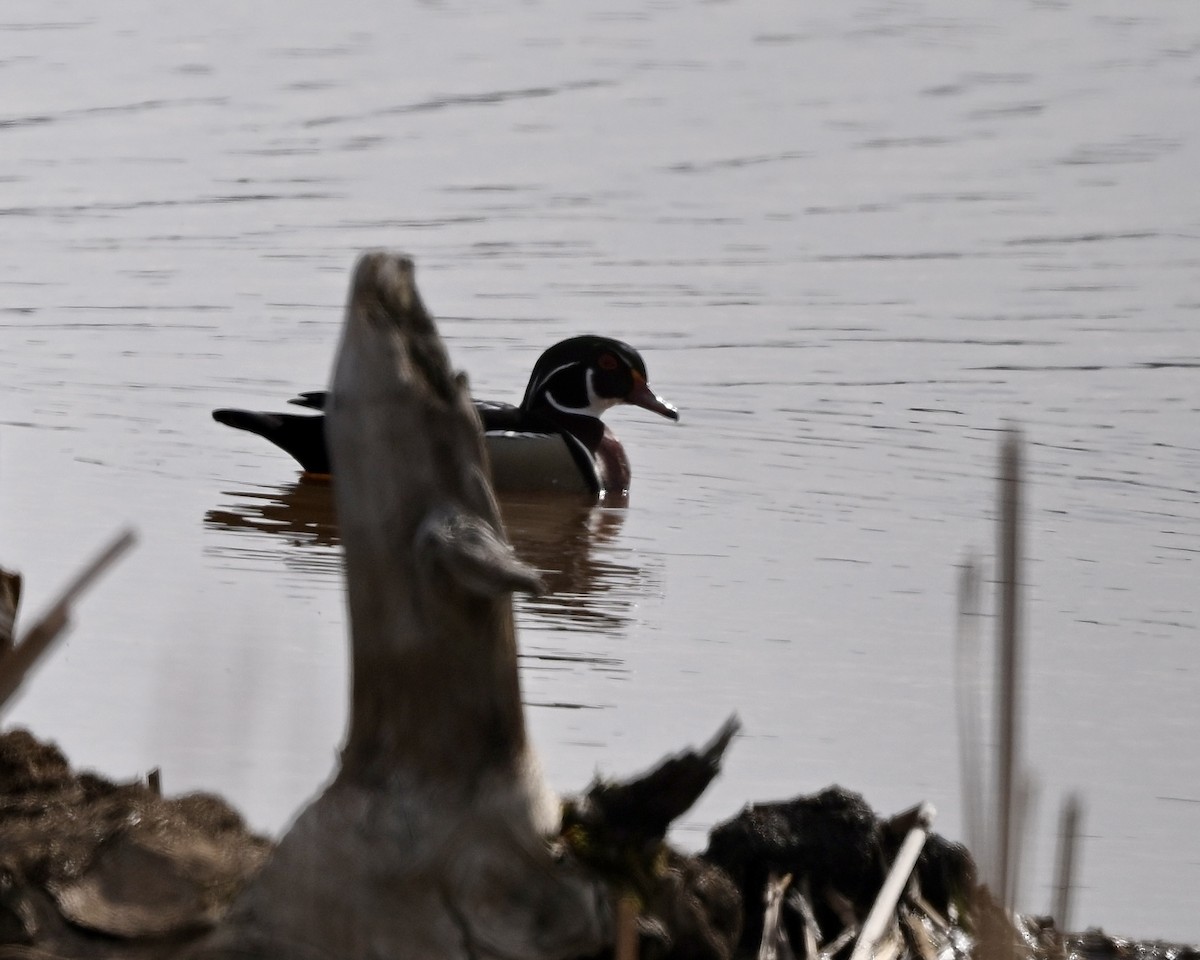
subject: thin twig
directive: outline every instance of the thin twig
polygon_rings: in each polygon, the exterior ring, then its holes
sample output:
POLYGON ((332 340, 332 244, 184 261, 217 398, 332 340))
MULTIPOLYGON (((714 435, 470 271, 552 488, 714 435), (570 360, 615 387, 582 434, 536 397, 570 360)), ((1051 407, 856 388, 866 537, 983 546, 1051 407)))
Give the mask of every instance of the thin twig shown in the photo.
POLYGON ((919 960, 939 960, 937 951, 922 918, 917 915, 913 910, 902 905, 898 910, 904 929, 905 939, 910 945, 919 960))
POLYGON ((136 539, 132 531, 127 529, 119 535, 71 581, 41 619, 22 635, 21 639, 0 661, 0 708, 14 694, 39 659, 69 624, 72 605, 87 588, 125 552, 133 545, 136 539))
POLYGON ((819 956, 819 960, 828 960, 840 954, 843 949, 850 940, 857 936, 858 928, 857 924, 853 924, 845 927, 835 939, 821 949, 819 956))
POLYGON ((822 931, 810 903, 811 895, 811 884, 809 875, 804 875, 799 888, 793 887, 787 898, 787 903, 802 917, 804 924, 804 950, 803 955, 806 960, 817 960, 819 949, 819 945, 823 939, 822 931))
POLYGON ((781 877, 772 871, 769 876, 764 895, 765 903, 763 925, 763 930, 757 955, 757 960, 796 960, 783 922, 783 909, 788 888, 793 880, 790 873, 781 877))

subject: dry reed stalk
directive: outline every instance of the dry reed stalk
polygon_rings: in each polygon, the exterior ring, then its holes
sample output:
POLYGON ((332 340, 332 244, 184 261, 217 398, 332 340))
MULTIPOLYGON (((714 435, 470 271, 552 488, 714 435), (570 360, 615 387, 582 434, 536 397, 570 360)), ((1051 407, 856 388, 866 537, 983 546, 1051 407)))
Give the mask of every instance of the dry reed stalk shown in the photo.
POLYGON ((997 701, 997 740, 996 801, 995 892, 1011 912, 1015 895, 1012 864, 1017 845, 1014 830, 1014 806, 1018 787, 1021 713, 1019 602, 1021 566, 1021 440, 1018 430, 1009 428, 1001 445, 998 500, 999 504, 998 544, 997 701))
POLYGON ((960 777, 964 826, 968 847, 985 863, 993 862, 989 852, 991 842, 986 825, 984 799, 986 795, 981 733, 982 721, 981 697, 982 683, 981 641, 979 632, 981 581, 981 567, 976 557, 968 555, 959 570, 957 599, 956 638, 956 699, 960 757, 960 777))
POLYGON ((1077 845, 1082 814, 1082 801, 1077 794, 1072 793, 1065 799, 1060 816, 1055 876, 1055 896, 1052 914, 1059 930, 1069 930, 1077 845))

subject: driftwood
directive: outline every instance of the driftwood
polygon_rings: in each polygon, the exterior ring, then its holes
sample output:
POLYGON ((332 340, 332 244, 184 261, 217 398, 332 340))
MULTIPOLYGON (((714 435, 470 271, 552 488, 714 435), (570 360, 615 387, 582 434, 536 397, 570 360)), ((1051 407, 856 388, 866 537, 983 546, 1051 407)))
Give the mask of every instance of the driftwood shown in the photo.
POLYGON ((348 736, 334 782, 299 817, 227 923, 203 949, 204 956, 252 954, 263 957, 396 958, 570 957, 593 953, 613 940, 609 889, 570 861, 555 861, 545 838, 559 829, 559 801, 544 782, 527 739, 519 688, 510 592, 539 588, 537 575, 516 560, 500 532, 497 507, 486 478, 481 434, 463 375, 456 375, 415 287, 410 260, 377 251, 363 256, 355 272, 334 374, 327 429, 335 471, 335 496, 344 550, 352 641, 352 702, 348 736))
POLYGON ((997 604, 996 672, 999 679, 996 726, 998 741, 995 797, 996 801, 994 847, 991 851, 995 875, 991 878, 996 895, 1012 910, 1017 886, 1016 873, 1020 849, 1019 780, 1023 773, 1020 762, 1022 710, 1019 701, 1023 690, 1020 673, 1022 661, 1022 635, 1020 619, 1021 530, 1021 444, 1019 435, 1010 429, 1002 441, 1000 457, 999 496, 1000 515, 997 527, 997 556, 999 578, 997 604))

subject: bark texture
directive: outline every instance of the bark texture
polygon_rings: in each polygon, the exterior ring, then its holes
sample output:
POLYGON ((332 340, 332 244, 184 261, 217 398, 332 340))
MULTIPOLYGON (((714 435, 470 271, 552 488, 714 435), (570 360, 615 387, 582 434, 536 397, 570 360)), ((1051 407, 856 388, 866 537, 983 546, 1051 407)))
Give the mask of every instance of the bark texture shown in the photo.
POLYGON ((352 696, 350 725, 338 772, 328 789, 300 815, 266 867, 201 953, 208 955, 333 958, 558 958, 592 954, 611 940, 610 898, 600 883, 552 856, 545 837, 558 829, 560 805, 541 777, 527 740, 520 697, 510 593, 539 586, 536 574, 516 560, 504 538, 486 472, 481 434, 464 376, 452 372, 444 346, 417 292, 412 261, 392 253, 370 252, 357 264, 334 371, 327 427, 345 561, 352 640, 352 696))

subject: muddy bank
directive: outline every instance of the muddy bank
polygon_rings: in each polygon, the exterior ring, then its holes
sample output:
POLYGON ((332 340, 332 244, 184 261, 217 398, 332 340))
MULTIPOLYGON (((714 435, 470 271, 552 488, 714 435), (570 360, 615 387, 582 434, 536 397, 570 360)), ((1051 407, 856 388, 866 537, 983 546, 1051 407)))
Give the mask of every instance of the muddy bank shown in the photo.
POLYGON ((165 799, 144 783, 117 784, 93 773, 75 773, 60 751, 20 729, 0 735, 0 946, 24 946, 64 957, 169 956, 217 923, 236 894, 267 860, 272 844, 248 831, 240 815, 221 798, 203 793, 165 799))
MULTIPOLYGON (((272 842, 249 831, 238 813, 220 797, 202 794, 163 798, 144 782, 114 783, 94 773, 76 773, 59 750, 21 729, 0 734, 0 957, 155 958, 178 955, 210 933, 272 852, 272 842)), ((724 958, 757 956, 764 941, 764 920, 775 925, 774 940, 797 956, 849 957, 855 932, 867 914, 904 833, 905 819, 882 820, 859 795, 836 787, 786 802, 751 806, 712 830, 706 851, 691 857, 661 842, 661 829, 626 817, 613 785, 605 782, 570 804, 558 855, 574 857, 638 907, 637 928, 641 957, 724 958), (773 918, 763 901, 769 887, 790 876, 773 918)), ((975 881, 975 867, 966 849, 931 834, 897 913, 892 954, 922 960, 976 955, 982 904, 995 922, 994 907, 975 881)), ((1096 932, 1063 936, 1047 919, 1019 918, 1018 931, 1024 956, 1196 960, 1200 953, 1186 946, 1121 940, 1096 932)))

